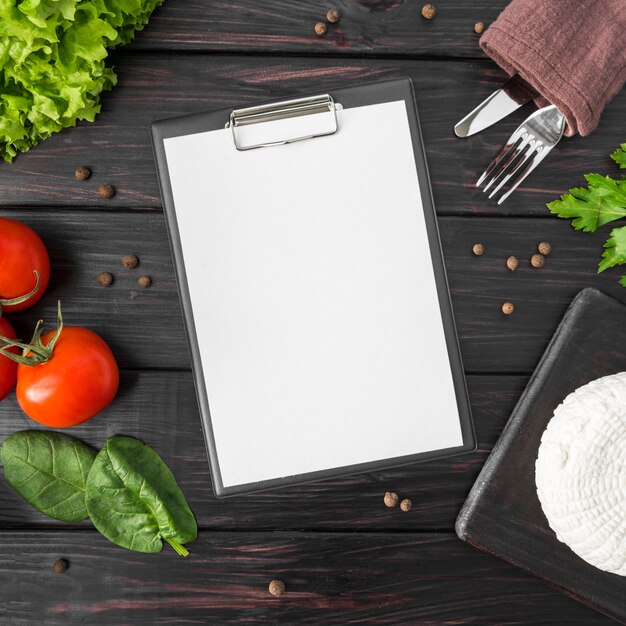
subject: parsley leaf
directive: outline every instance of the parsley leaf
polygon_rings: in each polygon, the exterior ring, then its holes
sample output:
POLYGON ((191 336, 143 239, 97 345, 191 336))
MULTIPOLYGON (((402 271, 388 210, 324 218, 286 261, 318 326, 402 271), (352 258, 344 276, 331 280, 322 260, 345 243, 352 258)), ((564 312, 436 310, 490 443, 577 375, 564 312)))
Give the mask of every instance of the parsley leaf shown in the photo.
POLYGON ((593 232, 603 225, 626 216, 626 179, 619 181, 596 174, 589 174, 585 175, 588 184, 588 188, 570 188, 570 194, 563 195, 560 200, 553 201, 547 205, 551 212, 562 218, 573 218, 572 224, 575 229, 587 232, 593 232))
POLYGON ((611 231, 609 239, 605 242, 603 255, 598 267, 598 272, 601 272, 616 265, 626 263, 626 227, 622 226, 611 231))
MULTIPOLYGON (((562 195, 560 199, 547 204, 550 211, 559 217, 572 219, 572 224, 575 229, 593 233, 602 226, 613 221, 626 217, 626 176, 619 180, 597 174, 588 174, 584 176, 589 186, 569 189, 569 194, 562 195)), ((612 230, 609 238, 604 245, 604 251, 598 267, 599 273, 617 265, 626 264, 626 225, 612 230)), ((626 169, 626 142, 622 144, 611 156, 621 169, 626 169)), ((626 275, 622 275, 619 284, 626 288, 626 275)))
POLYGON ((623 143, 615 152, 610 155, 613 160, 617 163, 621 169, 626 169, 626 143, 623 143))

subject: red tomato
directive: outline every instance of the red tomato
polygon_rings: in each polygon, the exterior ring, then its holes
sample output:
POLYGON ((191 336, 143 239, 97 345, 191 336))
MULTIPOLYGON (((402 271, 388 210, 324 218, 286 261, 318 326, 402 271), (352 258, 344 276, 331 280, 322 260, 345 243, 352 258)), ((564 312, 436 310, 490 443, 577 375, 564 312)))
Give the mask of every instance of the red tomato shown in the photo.
MULTIPOLYGON (((90 330, 80 327, 65 326, 56 343, 49 361, 35 366, 18 364, 17 387, 16 392, 18 403, 28 416, 44 425, 56 428, 65 428, 79 424, 93 417, 111 403, 117 392, 119 380, 119 370, 112 352, 103 339, 90 330)), ((42 343, 47 346, 56 331, 52 330, 42 335, 42 343)))
MULTIPOLYGON (((13 361, 4 355, 0 355, 0 400, 4 399, 15 387, 17 375, 17 363, 13 361)), ((15 332, 9 322, 4 318, 0 317, 0 335, 12 339, 16 338, 15 332)), ((10 351, 18 354, 20 349, 11 347, 10 351)))
POLYGON ((36 293, 22 303, 14 305, 7 304, 1 306, 5 312, 22 310, 31 306, 41 298, 48 285, 50 273, 50 267, 48 253, 43 243, 37 234, 29 227, 15 220, 0 217, 0 300, 12 299, 29 294, 36 286, 35 270, 39 273, 40 284, 36 293))

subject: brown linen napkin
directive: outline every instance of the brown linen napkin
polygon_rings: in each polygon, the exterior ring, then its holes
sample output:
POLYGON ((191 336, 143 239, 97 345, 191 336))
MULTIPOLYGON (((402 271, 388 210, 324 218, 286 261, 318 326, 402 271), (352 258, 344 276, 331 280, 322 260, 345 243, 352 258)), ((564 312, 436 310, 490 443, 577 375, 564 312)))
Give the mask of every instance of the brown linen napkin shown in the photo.
POLYGON ((626 0, 513 0, 480 39, 481 48, 510 75, 519 73, 539 94, 535 101, 539 107, 554 103, 565 116, 568 124, 566 134, 570 136, 579 133, 584 137, 594 130, 606 105, 621 88, 626 80, 626 0))

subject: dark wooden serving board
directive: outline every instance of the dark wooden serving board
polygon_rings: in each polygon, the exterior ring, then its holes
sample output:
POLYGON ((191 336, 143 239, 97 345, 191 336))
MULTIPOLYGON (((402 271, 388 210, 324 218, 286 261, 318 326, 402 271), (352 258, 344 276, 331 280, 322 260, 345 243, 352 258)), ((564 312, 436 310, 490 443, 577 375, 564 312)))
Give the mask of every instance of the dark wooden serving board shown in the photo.
POLYGON ((535 463, 541 437, 555 409, 570 392, 596 378, 626 370, 626 306, 594 289, 585 289, 578 294, 570 306, 469 495, 457 519, 456 530, 461 539, 480 549, 498 556, 538 576, 575 598, 619 621, 626 624, 626 578, 602 571, 588 564, 557 539, 544 516, 536 493, 535 478, 535 463))

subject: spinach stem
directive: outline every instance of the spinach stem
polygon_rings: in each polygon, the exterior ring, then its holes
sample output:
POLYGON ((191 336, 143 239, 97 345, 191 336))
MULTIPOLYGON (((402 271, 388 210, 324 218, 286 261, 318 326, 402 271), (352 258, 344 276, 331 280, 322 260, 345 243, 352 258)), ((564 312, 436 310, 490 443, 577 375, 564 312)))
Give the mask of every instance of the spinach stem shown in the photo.
POLYGON ((167 537, 163 537, 180 556, 187 557, 189 554, 188 550, 182 545, 173 539, 167 537))

